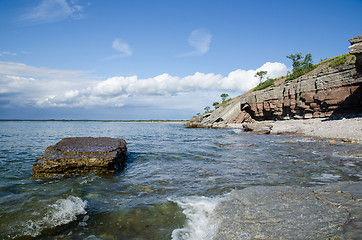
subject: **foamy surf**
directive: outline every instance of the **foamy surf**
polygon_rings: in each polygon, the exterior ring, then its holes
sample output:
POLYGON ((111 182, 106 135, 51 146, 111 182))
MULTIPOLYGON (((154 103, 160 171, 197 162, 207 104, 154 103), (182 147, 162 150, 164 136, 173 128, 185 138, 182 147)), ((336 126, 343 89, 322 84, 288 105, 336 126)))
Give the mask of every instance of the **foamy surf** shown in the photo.
MULTIPOLYGON (((47 228, 51 228, 72 222, 76 219, 78 215, 86 214, 87 202, 78 197, 72 196, 67 197, 69 198, 63 199, 58 199, 55 203, 51 205, 45 210, 45 214, 42 218, 34 220, 28 220, 23 226, 23 231, 22 235, 29 235, 33 237, 40 235, 42 230, 47 228)), ((38 215, 40 213, 34 213, 34 215, 38 215)))
POLYGON ((215 233, 217 229, 218 223, 213 219, 212 215, 215 208, 221 200, 221 198, 195 197, 186 197, 181 199, 173 200, 175 199, 169 200, 178 204, 183 209, 183 214, 185 214, 187 221, 183 228, 175 229, 172 233, 172 240, 210 240, 215 233))

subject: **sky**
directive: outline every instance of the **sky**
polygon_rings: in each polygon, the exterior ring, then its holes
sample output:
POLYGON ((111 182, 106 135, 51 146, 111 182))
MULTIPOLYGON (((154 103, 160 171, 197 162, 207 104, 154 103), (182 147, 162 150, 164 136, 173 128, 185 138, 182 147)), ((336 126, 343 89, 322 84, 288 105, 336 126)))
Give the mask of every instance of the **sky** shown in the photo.
POLYGON ((285 56, 296 53, 311 53, 315 64, 320 60, 348 53, 349 39, 362 34, 362 0, 307 0, 301 1, 279 0, 223 0, 15 0, 0 0, 0 119, 20 119, 39 120, 44 119, 137 120, 160 119, 165 120, 188 119, 199 113, 203 113, 205 107, 221 101, 220 94, 227 93, 231 98, 240 95, 259 84, 255 73, 262 70, 268 72, 268 77, 274 78, 285 75, 291 68, 291 61, 285 56))

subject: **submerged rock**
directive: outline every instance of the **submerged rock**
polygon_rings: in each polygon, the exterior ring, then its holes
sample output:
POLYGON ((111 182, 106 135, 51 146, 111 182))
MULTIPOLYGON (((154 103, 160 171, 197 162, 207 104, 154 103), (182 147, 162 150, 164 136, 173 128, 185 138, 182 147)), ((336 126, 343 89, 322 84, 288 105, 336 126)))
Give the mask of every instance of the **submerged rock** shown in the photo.
POLYGON ((57 174, 64 174, 90 172, 96 172, 108 174, 122 170, 125 163, 127 149, 125 140, 105 137, 96 138, 90 137, 74 137, 70 138, 64 138, 59 142, 52 146, 47 147, 44 155, 37 159, 33 165, 32 176, 39 177, 57 174))
POLYGON ((229 198, 223 202, 217 207, 215 215, 216 221, 220 222, 217 234, 213 238, 214 240, 229 239, 359 239, 362 233, 360 226, 362 222, 361 210, 362 206, 361 199, 362 186, 360 182, 347 182, 318 187, 304 188, 291 187, 287 186, 273 187, 264 186, 252 187, 237 191, 232 192, 229 198))

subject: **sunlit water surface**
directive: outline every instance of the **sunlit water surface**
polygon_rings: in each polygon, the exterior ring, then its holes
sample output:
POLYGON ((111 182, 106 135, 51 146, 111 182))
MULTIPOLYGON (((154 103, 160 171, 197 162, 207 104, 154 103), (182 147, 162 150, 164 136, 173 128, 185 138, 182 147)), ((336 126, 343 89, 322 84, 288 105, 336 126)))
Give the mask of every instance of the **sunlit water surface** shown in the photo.
POLYGON ((168 123, 73 122, 22 122, 2 121, 0 127, 0 239, 11 239, 15 238, 60 239, 210 239, 217 229, 209 223, 209 216, 217 204, 233 190, 259 185, 266 186, 315 186, 340 181, 359 181, 361 177, 361 144, 339 143, 332 144, 327 140, 321 141, 291 136, 263 135, 246 134, 239 130, 225 129, 186 129, 182 124, 168 123), (42 179, 31 178, 32 165, 37 157, 43 154, 46 147, 54 144, 63 138, 81 136, 124 138, 127 142, 128 154, 126 170, 113 176, 105 176, 92 173, 83 175, 42 179))

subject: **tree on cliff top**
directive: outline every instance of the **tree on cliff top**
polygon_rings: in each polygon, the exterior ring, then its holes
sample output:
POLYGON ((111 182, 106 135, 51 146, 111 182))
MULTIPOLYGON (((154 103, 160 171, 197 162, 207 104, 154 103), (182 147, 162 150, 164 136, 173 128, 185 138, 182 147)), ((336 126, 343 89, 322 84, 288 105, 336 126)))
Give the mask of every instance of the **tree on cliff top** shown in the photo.
POLYGON ((306 57, 303 57, 301 53, 296 53, 298 54, 292 54, 286 57, 292 60, 293 64, 292 62, 293 69, 292 74, 289 75, 287 79, 290 80, 294 79, 314 69, 315 68, 312 62, 312 55, 309 53, 304 56, 306 57))
POLYGON ((225 93, 221 94, 220 97, 222 98, 222 102, 223 104, 226 100, 226 99, 229 95, 225 93))
POLYGON ((215 110, 218 104, 219 106, 219 102, 214 102, 213 105, 215 108, 215 110))
POLYGON ((254 77, 258 77, 259 79, 259 84, 261 84, 262 83, 264 78, 267 73, 267 71, 261 71, 257 72, 254 76, 254 77))

